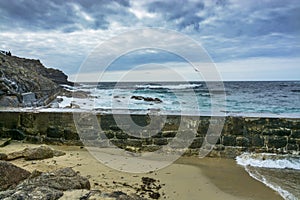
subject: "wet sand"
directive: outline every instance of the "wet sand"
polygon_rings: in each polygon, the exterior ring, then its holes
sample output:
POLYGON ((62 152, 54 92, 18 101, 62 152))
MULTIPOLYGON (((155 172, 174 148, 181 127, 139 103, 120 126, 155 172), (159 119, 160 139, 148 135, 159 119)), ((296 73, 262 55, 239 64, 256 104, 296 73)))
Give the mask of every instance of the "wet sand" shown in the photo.
MULTIPOLYGON (((181 158, 171 165, 160 170, 149 173, 131 173, 121 172, 110 168, 101 163, 92 156, 85 148, 81 148, 77 146, 51 146, 52 148, 66 152, 65 156, 36 161, 26 161, 23 159, 18 159, 11 162, 22 168, 32 171, 36 169, 40 171, 51 171, 59 168, 68 167, 72 167, 75 171, 79 171, 83 176, 87 176, 91 183, 92 190, 98 190, 106 192, 117 191, 122 191, 129 194, 136 191, 132 188, 141 184, 141 177, 150 177, 156 179, 162 187, 159 191, 162 195, 161 199, 185 199, 189 200, 210 199, 235 200, 242 199, 247 200, 278 199, 282 199, 279 194, 257 181, 250 177, 244 169, 236 164, 234 160, 213 158, 207 158, 201 159, 194 157, 185 157, 181 158)), ((40 145, 25 144, 13 142, 12 144, 0 149, 0 152, 6 153, 21 150, 27 147, 35 147, 40 145)), ((62 199, 73 199, 87 192, 85 191, 67 192, 62 199)))

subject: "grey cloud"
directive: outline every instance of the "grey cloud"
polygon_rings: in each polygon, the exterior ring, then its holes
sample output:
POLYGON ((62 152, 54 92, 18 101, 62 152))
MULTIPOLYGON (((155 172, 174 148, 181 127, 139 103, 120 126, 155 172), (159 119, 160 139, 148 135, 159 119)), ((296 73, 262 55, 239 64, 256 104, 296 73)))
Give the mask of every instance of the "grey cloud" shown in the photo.
POLYGON ((150 12, 155 13, 159 13, 165 18, 163 19, 167 21, 175 24, 175 25, 178 29, 182 29, 188 26, 193 26, 195 30, 199 30, 199 24, 203 19, 203 18, 196 15, 197 12, 204 9, 204 3, 202 2, 177 1, 176 2, 172 1, 157 1, 151 3, 147 5, 149 13, 150 12))
POLYGON ((32 31, 47 30, 61 30, 67 32, 71 32, 75 30, 87 28, 92 29, 107 29, 109 25, 107 18, 109 15, 115 12, 114 6, 124 8, 129 6, 129 1, 87 1, 83 0, 79 1, 75 1, 67 0, 69 1, 51 0, 47 1, 31 0, 22 1, 18 0, 12 0, 10 1, 0 1, 0 27, 2 30, 21 29, 27 29, 32 31), (74 5, 77 5, 80 11, 92 17, 94 21, 84 21, 81 16, 78 15, 74 9, 74 5))

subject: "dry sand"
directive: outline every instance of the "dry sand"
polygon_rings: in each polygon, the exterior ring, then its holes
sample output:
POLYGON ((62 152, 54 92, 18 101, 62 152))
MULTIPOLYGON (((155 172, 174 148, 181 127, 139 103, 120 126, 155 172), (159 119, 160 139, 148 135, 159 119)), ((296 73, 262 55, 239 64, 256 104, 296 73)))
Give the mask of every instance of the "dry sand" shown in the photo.
MULTIPOLYGON (((150 177, 158 180, 162 188, 160 192, 162 195, 161 199, 184 200, 214 199, 231 200, 245 199, 244 200, 282 199, 278 194, 261 183, 253 179, 247 174, 243 168, 237 165, 234 160, 211 158, 200 159, 195 157, 185 157, 181 158, 171 165, 155 172, 143 174, 136 174, 117 171, 106 166, 94 158, 85 148, 81 148, 77 146, 51 146, 52 148, 66 152, 65 156, 36 161, 26 161, 23 159, 18 159, 11 162, 18 166, 31 171, 35 169, 42 171, 51 171, 59 168, 68 167, 72 167, 75 171, 79 171, 83 176, 87 176, 90 180, 92 189, 106 192, 115 191, 122 191, 128 193, 136 192, 131 186, 140 186, 142 177, 150 177)), ((3 148, 0 148, 0 152, 6 153, 21 150, 27 147, 35 147, 40 145, 20 143, 15 142, 3 148)), ((86 191, 67 192, 62 199, 73 199, 77 196, 86 193, 86 191)))

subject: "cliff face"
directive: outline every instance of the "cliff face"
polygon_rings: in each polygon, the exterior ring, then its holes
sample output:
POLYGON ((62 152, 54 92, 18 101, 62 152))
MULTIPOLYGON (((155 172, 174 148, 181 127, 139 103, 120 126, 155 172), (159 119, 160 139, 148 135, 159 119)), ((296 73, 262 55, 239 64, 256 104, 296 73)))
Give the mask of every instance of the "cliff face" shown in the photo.
POLYGON ((0 54, 0 106, 10 106, 14 107, 23 106, 36 106, 43 105, 52 96, 60 90, 59 84, 72 84, 67 81, 67 76, 62 72, 58 70, 45 68, 39 60, 35 60, 0 54))

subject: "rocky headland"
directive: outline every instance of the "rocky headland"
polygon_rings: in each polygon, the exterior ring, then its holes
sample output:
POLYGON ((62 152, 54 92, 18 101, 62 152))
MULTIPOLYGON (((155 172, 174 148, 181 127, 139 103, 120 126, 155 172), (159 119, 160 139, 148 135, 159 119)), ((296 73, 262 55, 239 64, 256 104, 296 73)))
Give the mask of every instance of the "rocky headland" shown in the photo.
POLYGON ((8 54, 0 53, 0 107, 14 107, 37 106, 42 106, 47 104, 55 99, 56 95, 62 91, 62 87, 59 85, 73 85, 73 83, 68 81, 68 77, 60 70, 51 68, 47 68, 38 60, 22 58, 8 54))

